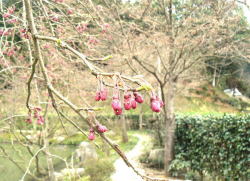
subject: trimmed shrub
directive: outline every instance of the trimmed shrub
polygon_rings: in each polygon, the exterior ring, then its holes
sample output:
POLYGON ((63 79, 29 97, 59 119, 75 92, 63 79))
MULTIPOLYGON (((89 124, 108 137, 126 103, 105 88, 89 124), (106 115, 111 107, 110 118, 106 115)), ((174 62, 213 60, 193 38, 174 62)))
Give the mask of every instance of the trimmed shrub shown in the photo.
POLYGON ((250 144, 250 116, 239 117, 230 115, 225 115, 221 117, 214 117, 210 116, 202 117, 196 116, 177 117, 176 142, 175 148, 176 156, 176 160, 173 161, 172 170, 179 169, 174 165, 181 161, 185 163, 189 169, 190 169, 201 174, 206 173, 213 176, 217 176, 223 180, 248 180, 249 178, 250 144))

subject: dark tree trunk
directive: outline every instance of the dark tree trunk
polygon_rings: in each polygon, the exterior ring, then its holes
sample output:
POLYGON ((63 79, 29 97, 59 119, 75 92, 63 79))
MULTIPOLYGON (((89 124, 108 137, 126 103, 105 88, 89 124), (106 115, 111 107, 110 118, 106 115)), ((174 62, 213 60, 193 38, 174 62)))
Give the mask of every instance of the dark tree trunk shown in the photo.
POLYGON ((121 116, 122 128, 122 142, 124 143, 128 142, 127 127, 125 115, 123 115, 121 116))
POLYGON ((168 89, 166 97, 165 113, 164 118, 166 128, 165 145, 165 149, 164 147, 165 152, 164 159, 164 168, 167 175, 169 175, 169 167, 174 157, 174 145, 176 122, 175 124, 174 104, 175 88, 174 82, 169 82, 168 86, 168 89))

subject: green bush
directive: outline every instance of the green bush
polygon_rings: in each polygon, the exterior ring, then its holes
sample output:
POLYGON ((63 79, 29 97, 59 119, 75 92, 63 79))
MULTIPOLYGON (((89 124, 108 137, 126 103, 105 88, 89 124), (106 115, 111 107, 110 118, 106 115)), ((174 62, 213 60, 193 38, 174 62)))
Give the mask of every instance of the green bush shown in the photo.
POLYGON ((106 158, 107 159, 101 159, 95 162, 90 163, 86 165, 85 170, 86 175, 87 175, 91 178, 88 180, 93 181, 110 181, 110 177, 111 175, 114 171, 115 170, 113 164, 110 160, 106 158))
MULTIPOLYGON (((182 160, 185 164, 188 167, 193 171, 197 172, 201 174, 206 172, 214 176, 218 176, 224 180, 248 180, 250 175, 249 176, 250 146, 250 116, 246 116, 240 117, 228 115, 225 115, 220 117, 214 117, 210 116, 202 117, 196 116, 198 117, 177 117, 176 142, 175 150, 177 159, 172 162, 172 170, 179 169, 174 166, 182 160)), ((180 169, 184 169, 182 165, 180 169)))

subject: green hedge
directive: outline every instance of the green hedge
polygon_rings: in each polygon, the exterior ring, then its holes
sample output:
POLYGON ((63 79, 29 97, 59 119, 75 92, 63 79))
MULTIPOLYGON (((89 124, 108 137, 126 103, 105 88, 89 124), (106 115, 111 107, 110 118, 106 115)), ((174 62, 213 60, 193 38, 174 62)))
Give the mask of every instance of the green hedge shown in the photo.
POLYGON ((187 167, 193 171, 201 173, 208 173, 213 176, 218 176, 224 180, 249 180, 250 152, 250 116, 239 117, 230 115, 226 115, 219 117, 214 117, 210 116, 202 117, 197 116, 197 117, 191 116, 177 117, 176 144, 175 149, 177 159, 172 162, 174 164, 180 161, 179 163, 186 163, 187 167))

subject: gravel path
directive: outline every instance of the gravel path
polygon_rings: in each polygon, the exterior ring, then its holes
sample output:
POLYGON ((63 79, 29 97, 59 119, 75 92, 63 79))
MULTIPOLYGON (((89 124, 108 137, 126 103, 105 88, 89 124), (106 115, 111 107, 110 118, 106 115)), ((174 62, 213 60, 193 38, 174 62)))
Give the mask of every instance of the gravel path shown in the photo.
MULTIPOLYGON (((137 168, 139 172, 145 175, 145 170, 141 169, 142 168, 140 165, 138 160, 141 153, 143 153, 143 149, 147 147, 152 147, 152 144, 150 136, 142 134, 135 134, 134 136, 138 137, 139 140, 136 146, 129 152, 126 155, 133 165, 137 168)), ((124 161, 120 158, 119 159, 115 161, 114 166, 116 171, 115 172, 111 177, 112 181, 144 181, 141 177, 136 174, 131 168, 126 165, 124 161)), ((173 178, 168 178, 168 181, 191 181, 189 180, 181 180, 173 178)))
MULTIPOLYGON (((143 181, 140 176, 137 175, 131 168, 126 165, 124 161, 120 158, 121 159, 116 160, 114 164, 115 169, 116 171, 111 177, 112 181, 143 181)), ((151 142, 149 141, 151 140, 149 136, 140 134, 135 134, 136 138, 137 136, 139 140, 136 146, 129 152, 126 155, 128 158, 136 168, 140 168, 139 162, 138 159, 140 155, 143 151, 143 147, 144 149, 147 145, 147 142, 151 142)), ((138 170, 142 173, 145 172, 141 169, 138 170)))

